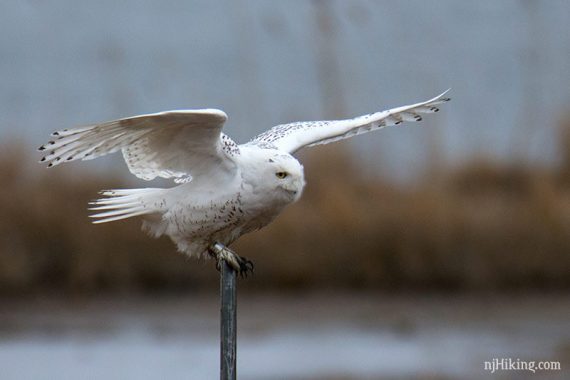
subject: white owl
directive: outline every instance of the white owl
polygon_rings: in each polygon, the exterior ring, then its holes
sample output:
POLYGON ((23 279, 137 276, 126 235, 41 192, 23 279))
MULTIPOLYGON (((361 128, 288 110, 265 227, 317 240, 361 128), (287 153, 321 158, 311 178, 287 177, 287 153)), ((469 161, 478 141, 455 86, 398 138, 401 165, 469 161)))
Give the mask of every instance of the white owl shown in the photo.
POLYGON ((219 260, 224 259, 237 271, 244 274, 253 269, 252 262, 237 255, 227 247, 242 235, 266 226, 288 205, 299 199, 305 185, 303 166, 291 155, 302 147, 325 144, 407 121, 421 121, 421 114, 437 112, 439 105, 450 99, 445 97, 446 92, 428 101, 344 120, 300 122, 275 126, 246 143, 238 145, 229 137, 221 132, 227 117, 223 111, 212 109, 171 111, 132 117, 79 128, 62 130, 53 133, 54 139, 38 149, 48 153, 40 161, 51 167, 74 160, 88 160, 121 150, 131 173, 147 181, 157 177, 172 178, 178 185, 171 188, 149 188, 110 190, 100 192, 104 197, 91 203, 96 223, 109 222, 136 216, 143 216, 143 229, 155 237, 168 234, 181 252, 194 257, 213 256, 219 260))

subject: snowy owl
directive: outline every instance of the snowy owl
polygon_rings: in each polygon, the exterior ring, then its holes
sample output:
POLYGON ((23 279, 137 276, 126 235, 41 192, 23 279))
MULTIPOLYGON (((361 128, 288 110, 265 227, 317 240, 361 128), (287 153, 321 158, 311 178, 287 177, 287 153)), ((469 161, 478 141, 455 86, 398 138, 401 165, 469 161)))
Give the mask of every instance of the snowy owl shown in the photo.
POLYGON ((182 253, 195 257, 215 257, 218 261, 225 260, 242 275, 254 269, 251 261, 239 256, 227 247, 242 235, 259 229, 267 225, 288 205, 299 199, 305 184, 303 166, 291 155, 303 147, 325 144, 407 121, 420 121, 422 114, 437 112, 439 105, 450 99, 445 97, 447 91, 432 100, 344 120, 297 122, 275 126, 244 144, 238 145, 228 136, 221 132, 227 117, 223 111, 215 109, 179 110, 142 115, 73 129, 64 129, 53 133, 54 138, 38 149, 48 153, 39 161, 47 163, 49 167, 76 160, 88 160, 121 150, 131 173, 145 181, 159 177, 173 179, 178 185, 171 188, 118 189, 102 191, 103 198, 91 202, 94 223, 104 223, 143 215, 143 229, 154 237, 168 235, 182 253))

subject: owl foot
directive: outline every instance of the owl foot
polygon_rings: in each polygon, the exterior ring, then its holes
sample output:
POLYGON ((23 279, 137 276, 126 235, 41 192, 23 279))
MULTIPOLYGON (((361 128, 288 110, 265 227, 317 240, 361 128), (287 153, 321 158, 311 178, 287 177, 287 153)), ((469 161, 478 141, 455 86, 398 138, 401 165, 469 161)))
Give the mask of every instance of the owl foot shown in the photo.
POLYGON ((216 268, 219 272, 221 269, 222 260, 226 261, 242 278, 246 278, 249 274, 253 274, 254 270, 254 265, 252 261, 246 258, 242 257, 238 255, 233 251, 227 247, 220 243, 215 243, 209 248, 209 252, 212 257, 216 259, 216 268))

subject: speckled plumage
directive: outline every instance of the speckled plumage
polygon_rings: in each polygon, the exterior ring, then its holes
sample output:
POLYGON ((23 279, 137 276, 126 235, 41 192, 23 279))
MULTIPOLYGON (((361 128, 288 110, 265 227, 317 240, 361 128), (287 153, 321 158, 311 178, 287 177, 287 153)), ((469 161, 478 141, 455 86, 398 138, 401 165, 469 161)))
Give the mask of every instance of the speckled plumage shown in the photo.
POLYGON ((303 167, 291 154, 303 147, 324 144, 406 121, 420 121, 420 114, 438 112, 438 105, 448 100, 443 93, 429 101, 345 120, 302 122, 279 125, 257 136, 246 144, 238 145, 221 131, 227 117, 223 111, 213 109, 172 111, 133 117, 85 127, 54 132, 54 139, 38 149, 48 153, 39 161, 47 163, 49 167, 76 160, 88 160, 121 150, 130 171, 136 176, 145 180, 151 180, 157 177, 172 178, 178 185, 168 189, 158 188, 126 189, 102 191, 104 197, 91 203, 96 223, 108 222, 143 215, 143 228, 153 236, 169 235, 179 250, 191 256, 203 256, 214 243, 229 245, 243 234, 254 231, 270 223, 286 206, 300 198, 304 185, 303 167))

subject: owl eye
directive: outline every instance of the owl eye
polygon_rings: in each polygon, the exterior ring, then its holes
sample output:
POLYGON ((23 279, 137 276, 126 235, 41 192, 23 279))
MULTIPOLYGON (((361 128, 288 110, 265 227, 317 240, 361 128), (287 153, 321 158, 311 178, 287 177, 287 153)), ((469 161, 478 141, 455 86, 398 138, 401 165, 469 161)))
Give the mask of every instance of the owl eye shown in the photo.
POLYGON ((286 178, 288 175, 288 173, 286 172, 280 171, 282 172, 276 172, 275 174, 277 178, 282 179, 286 178))

